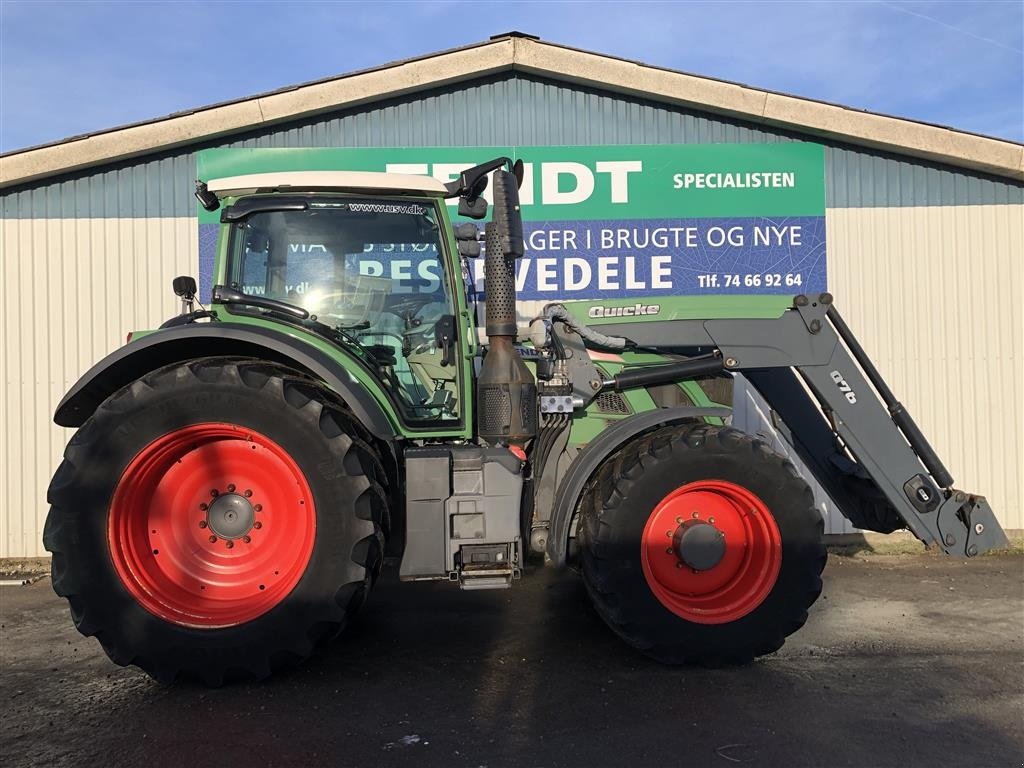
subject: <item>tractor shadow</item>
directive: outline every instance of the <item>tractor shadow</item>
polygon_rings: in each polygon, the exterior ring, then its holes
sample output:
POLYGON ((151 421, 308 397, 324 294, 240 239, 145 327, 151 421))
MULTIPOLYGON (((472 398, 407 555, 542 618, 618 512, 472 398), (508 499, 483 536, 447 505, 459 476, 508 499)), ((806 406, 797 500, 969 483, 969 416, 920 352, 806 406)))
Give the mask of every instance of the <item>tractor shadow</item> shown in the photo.
MULTIPOLYGON (((666 668, 629 649, 599 620, 577 575, 538 569, 509 591, 461 592, 450 584, 398 584, 393 574, 386 574, 356 622, 305 665, 262 684, 207 691, 188 686, 171 689, 168 696, 184 708, 199 694, 210 702, 221 732, 257 746, 267 764, 387 765, 598 766, 643 762, 656 765, 912 766, 938 764, 952 754, 971 755, 974 765, 1009 765, 1017 762, 1023 746, 963 710, 957 700, 956 685, 978 686, 953 655, 898 647, 859 647, 840 636, 833 651, 794 639, 780 652, 741 669, 666 668), (263 729, 271 723, 277 732, 273 739, 263 729)), ((829 609, 811 614, 818 633, 828 635, 829 609)), ((207 741, 224 765, 231 765, 230 753, 207 741)))
MULTIPOLYGON (((922 605, 921 617, 941 609, 944 629, 960 638, 950 645, 942 632, 923 633, 901 622, 895 601, 919 599, 877 594, 883 571, 839 563, 806 627, 779 652, 740 669, 666 668, 629 649, 599 620, 577 576, 538 568, 509 590, 465 592, 447 583, 399 584, 393 573, 385 573, 366 606, 346 632, 304 664, 261 683, 210 689, 189 682, 161 687, 134 669, 113 668, 91 640, 75 639, 63 603, 50 598, 41 609, 19 613, 5 631, 11 644, 35 625, 59 641, 37 653, 8 646, 5 692, 11 691, 1 743, 6 765, 206 766, 618 766, 932 766, 951 762, 987 766, 1019 765, 1024 749, 1019 732, 1022 648, 1011 636, 977 635, 978 615, 993 623, 992 610, 952 621, 962 606, 922 605), (898 622, 887 635, 863 629, 859 599, 870 600, 898 622), (974 653, 958 649, 976 641, 974 653)), ((904 571, 895 570, 890 589, 906 591, 904 571)), ((920 594, 932 594, 935 585, 924 583, 920 594)))

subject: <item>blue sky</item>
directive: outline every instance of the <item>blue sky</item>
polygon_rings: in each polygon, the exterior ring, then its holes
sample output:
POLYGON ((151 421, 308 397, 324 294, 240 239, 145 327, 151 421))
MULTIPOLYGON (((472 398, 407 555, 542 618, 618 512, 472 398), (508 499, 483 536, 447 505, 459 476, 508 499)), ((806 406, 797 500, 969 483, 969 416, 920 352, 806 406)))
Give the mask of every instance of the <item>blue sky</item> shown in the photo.
POLYGON ((0 152, 11 150, 410 57, 484 40, 491 35, 517 28, 551 41, 686 71, 1024 142, 1024 2, 911 2, 880 0, 853 2, 565 2, 444 2, 422 3, 350 2, 60 2, 4 0, 0 3, 0 152))

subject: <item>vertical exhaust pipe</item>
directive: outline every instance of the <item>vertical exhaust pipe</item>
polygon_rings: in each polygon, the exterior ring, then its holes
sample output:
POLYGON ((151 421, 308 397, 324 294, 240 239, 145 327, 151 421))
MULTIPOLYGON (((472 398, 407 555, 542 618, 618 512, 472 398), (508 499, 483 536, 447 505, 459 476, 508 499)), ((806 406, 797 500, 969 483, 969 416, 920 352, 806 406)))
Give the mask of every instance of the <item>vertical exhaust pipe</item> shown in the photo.
POLYGON ((514 344, 518 333, 514 263, 524 252, 523 226, 519 204, 517 178, 503 167, 494 173, 493 206, 492 220, 485 228, 485 253, 486 333, 488 337, 488 349, 477 380, 477 422, 479 437, 491 444, 503 443, 522 447, 537 434, 537 390, 535 380, 514 344))

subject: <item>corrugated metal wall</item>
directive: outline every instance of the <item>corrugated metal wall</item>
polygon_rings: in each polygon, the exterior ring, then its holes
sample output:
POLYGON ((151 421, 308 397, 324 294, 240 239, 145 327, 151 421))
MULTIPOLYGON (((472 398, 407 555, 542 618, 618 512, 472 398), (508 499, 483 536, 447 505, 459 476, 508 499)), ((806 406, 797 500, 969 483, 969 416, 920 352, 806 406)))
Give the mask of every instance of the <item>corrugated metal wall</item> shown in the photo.
MULTIPOLYGON (((258 147, 770 142, 800 140, 797 134, 521 75, 505 75, 445 88, 146 158, 2 194, 2 351, 0 355, 0 556, 40 555, 45 489, 69 432, 50 425, 53 406, 80 373, 122 342, 127 329, 153 326, 177 309, 168 285, 174 274, 196 273, 196 231, 191 187, 195 172, 194 151, 210 146, 258 147)), ((827 214, 830 286, 858 334, 964 485, 987 493, 1007 526, 1021 528, 1021 414, 1015 384, 1021 380, 1021 222, 1024 218, 1024 185, 826 142, 827 214)))
POLYGON ((143 218, 0 219, 2 331, 0 423, 0 557, 43 556, 41 540, 47 484, 73 431, 52 424, 53 408, 81 374, 109 352, 123 344, 128 330, 152 327, 178 311, 178 302, 169 288, 172 277, 196 272, 198 241, 195 218, 143 218))
POLYGON ((980 205, 828 210, 826 220, 829 281, 844 314, 883 375, 909 409, 962 488, 988 495, 1004 527, 1024 529, 1024 433, 1020 386, 1024 378, 1024 315, 1021 308, 1024 280, 1024 206, 980 205))

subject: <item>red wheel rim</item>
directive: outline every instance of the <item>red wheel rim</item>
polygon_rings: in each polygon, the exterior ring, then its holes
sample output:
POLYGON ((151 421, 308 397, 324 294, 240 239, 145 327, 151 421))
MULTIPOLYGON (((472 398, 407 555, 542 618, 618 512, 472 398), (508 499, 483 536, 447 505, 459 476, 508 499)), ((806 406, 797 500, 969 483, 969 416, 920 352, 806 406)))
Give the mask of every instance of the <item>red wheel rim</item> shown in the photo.
POLYGON ((147 611, 168 621, 190 627, 211 628, 226 627, 250 621, 272 609, 294 588, 306 569, 315 541, 315 512, 312 492, 299 466, 281 446, 258 432, 227 423, 202 423, 176 430, 149 443, 128 465, 115 488, 108 519, 108 542, 113 565, 124 586, 147 611))
POLYGON ((705 480, 687 484, 668 494, 653 510, 643 531, 641 553, 643 573, 652 592, 662 605, 685 620, 702 624, 719 624, 734 621, 748 615, 762 603, 775 585, 782 563, 781 537, 775 520, 762 500, 742 486, 722 480, 705 480), (717 562, 696 562, 693 540, 697 535, 715 543, 717 562), (689 545, 683 543, 687 534, 692 539, 689 545), (687 533, 697 526, 702 526, 698 532, 687 533))

